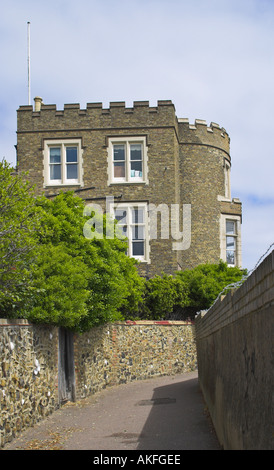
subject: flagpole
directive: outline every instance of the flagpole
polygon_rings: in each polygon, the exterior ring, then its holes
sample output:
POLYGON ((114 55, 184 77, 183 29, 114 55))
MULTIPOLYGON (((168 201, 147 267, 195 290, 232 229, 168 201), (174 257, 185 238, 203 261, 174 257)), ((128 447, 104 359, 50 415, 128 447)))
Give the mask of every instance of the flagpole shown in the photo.
POLYGON ((28 104, 31 105, 31 101, 30 84, 30 22, 27 23, 28 27, 28 60, 27 59, 28 65, 28 104))

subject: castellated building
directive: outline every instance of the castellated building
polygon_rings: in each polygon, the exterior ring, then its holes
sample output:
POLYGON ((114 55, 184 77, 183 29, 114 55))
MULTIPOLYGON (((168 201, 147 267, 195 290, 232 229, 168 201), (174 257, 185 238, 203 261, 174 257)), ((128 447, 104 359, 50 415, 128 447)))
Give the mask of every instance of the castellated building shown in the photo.
POLYGON ((86 201, 86 205, 95 204, 116 218, 123 234, 128 237, 128 255, 139 259, 139 273, 147 278, 162 273, 172 274, 177 270, 193 268, 202 263, 218 263, 220 259, 233 266, 241 266, 241 204, 239 200, 230 196, 230 139, 225 129, 214 123, 208 124, 201 119, 190 125, 188 119, 181 119, 176 116, 174 104, 168 100, 158 102, 156 107, 151 107, 147 101, 135 101, 132 107, 126 107, 124 102, 111 102, 108 109, 103 108, 102 103, 88 103, 85 109, 81 109, 79 104, 66 104, 62 110, 57 110, 55 105, 44 104, 37 96, 34 106, 20 106, 18 110, 17 145, 17 164, 19 172, 29 171, 28 180, 36 186, 37 193, 52 197, 63 191, 72 190, 86 201))

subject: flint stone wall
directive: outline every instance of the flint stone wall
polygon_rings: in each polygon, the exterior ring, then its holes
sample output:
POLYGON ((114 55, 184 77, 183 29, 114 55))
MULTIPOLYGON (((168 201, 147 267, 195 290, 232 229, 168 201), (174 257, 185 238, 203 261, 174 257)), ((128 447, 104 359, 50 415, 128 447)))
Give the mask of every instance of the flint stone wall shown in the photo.
POLYGON ((38 421, 53 412, 58 407, 58 328, 46 326, 31 325, 25 320, 14 320, 0 319, 0 438, 0 446, 9 441, 25 428, 33 425, 38 421))
MULTIPOLYGON (((125 322, 101 326, 81 335, 75 334, 73 339, 74 343, 75 385, 77 400, 111 385, 163 375, 168 375, 195 370, 197 366, 194 332, 194 325, 187 322, 125 322)), ((14 438, 24 429, 33 425, 61 406, 58 384, 59 366, 59 329, 51 326, 30 324, 25 320, 16 320, 0 319, 0 448, 14 438)))
POLYGON ((140 321, 136 322, 116 323, 94 328, 89 332, 75 337, 74 347, 75 357, 76 391, 78 397, 84 397, 110 385, 122 384, 131 381, 150 378, 155 376, 168 375, 196 370, 197 366, 196 347, 194 334, 195 326, 189 322, 148 322, 140 321))

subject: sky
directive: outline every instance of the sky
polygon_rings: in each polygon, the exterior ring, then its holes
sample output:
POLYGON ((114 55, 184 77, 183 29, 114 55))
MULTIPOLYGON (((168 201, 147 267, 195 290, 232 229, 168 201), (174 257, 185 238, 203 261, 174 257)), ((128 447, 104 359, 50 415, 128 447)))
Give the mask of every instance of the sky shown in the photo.
POLYGON ((231 184, 232 196, 241 199, 243 212, 242 229, 242 266, 251 271, 274 242, 274 150, 273 146, 274 126, 274 0, 26 0, 1 1, 0 36, 0 156, 15 166, 16 160, 16 112, 19 106, 28 104, 28 22, 30 22, 30 81, 31 105, 35 96, 42 96, 44 104, 56 104, 60 110, 68 103, 80 103, 82 109, 90 102, 102 102, 107 109, 111 101, 125 101, 130 108, 134 101, 145 100, 155 107, 158 100, 173 100, 178 118, 188 118, 191 124, 198 119, 214 122, 225 128, 231 138, 231 184))

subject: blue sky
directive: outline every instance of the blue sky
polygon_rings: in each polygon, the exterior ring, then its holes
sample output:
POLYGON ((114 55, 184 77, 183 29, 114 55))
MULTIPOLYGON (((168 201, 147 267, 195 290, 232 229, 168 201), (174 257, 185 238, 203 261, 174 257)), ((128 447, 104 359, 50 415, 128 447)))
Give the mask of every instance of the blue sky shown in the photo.
POLYGON ((1 0, 0 37, 0 58, 1 62, 0 81, 0 131, 1 153, 10 163, 15 163, 16 125, 16 111, 20 105, 28 104, 27 69, 27 22, 30 21, 31 65, 31 100, 38 95, 48 104, 55 104, 62 110, 65 103, 79 103, 84 108, 88 102, 100 101, 107 108, 110 101, 125 101, 127 106, 138 100, 149 100, 151 106, 157 105, 157 100, 171 99, 175 105, 177 116, 189 118, 191 124, 196 118, 216 122, 226 129, 231 139, 232 175, 232 197, 239 197, 243 204, 243 266, 252 269, 262 255, 274 241, 274 153, 273 146, 274 122, 274 0, 177 0, 39 0, 1 0))

